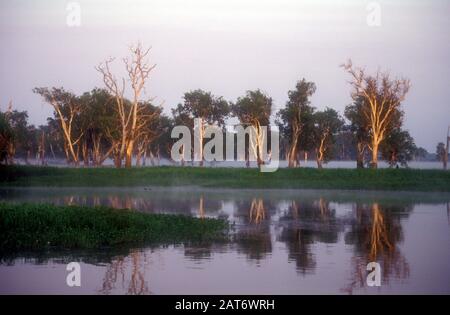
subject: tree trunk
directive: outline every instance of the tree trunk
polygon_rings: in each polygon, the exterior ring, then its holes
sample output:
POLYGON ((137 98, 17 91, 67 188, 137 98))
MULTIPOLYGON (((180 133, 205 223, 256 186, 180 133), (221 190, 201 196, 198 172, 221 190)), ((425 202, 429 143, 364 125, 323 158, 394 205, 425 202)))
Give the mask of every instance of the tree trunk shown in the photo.
POLYGON ((364 168, 364 151, 365 146, 362 142, 358 142, 357 144, 356 157, 357 168, 361 169, 364 168))
POLYGON ((149 152, 150 162, 152 166, 155 166, 154 156, 152 151, 150 150, 149 152))
POLYGON ((121 168, 122 166, 122 156, 120 152, 120 148, 117 148, 117 147, 113 149, 113 154, 114 164, 116 168, 121 168))
POLYGON ((52 144, 51 143, 49 144, 50 150, 52 154, 53 159, 57 159, 56 158, 53 148, 52 144))
POLYGON ((157 161, 157 165, 160 166, 160 149, 158 144, 157 153, 156 151, 157 161))
POLYGON ((80 146, 78 145, 77 144, 76 151, 73 151, 73 146, 69 146, 69 150, 71 150, 73 156, 75 167, 78 167, 79 165, 79 154, 80 146))
POLYGON ((323 135, 322 135, 319 146, 316 150, 316 159, 318 168, 321 169, 322 167, 323 162, 325 154, 326 149, 325 144, 328 134, 327 133, 323 135))
POLYGON ((87 142, 85 141, 83 141, 82 145, 82 149, 83 163, 85 167, 89 166, 89 158, 87 142))
POLYGON ((146 162, 148 151, 147 153, 147 148, 145 148, 143 152, 143 162, 142 164, 145 168, 146 164, 146 162))
POLYGON ((45 163, 45 135, 46 134, 42 133, 41 138, 41 164, 44 165, 45 163))
POLYGON ((136 161, 136 166, 139 167, 141 166, 141 150, 139 149, 137 150, 136 161))
POLYGON ((317 165, 318 169, 322 169, 323 167, 323 163, 321 159, 320 158, 317 158, 316 162, 317 160, 317 165))
POLYGON ((297 167, 297 153, 298 136, 293 136, 293 140, 290 147, 288 155, 288 167, 292 168, 293 167, 297 167))
POLYGON ((15 147, 13 142, 11 142, 8 144, 7 151, 7 156, 8 164, 10 165, 14 165, 15 147))
POLYGON ((70 157, 68 148, 67 143, 68 142, 64 141, 64 150, 66 158, 66 162, 69 166, 71 162, 70 160, 70 157))
POLYGON ((127 144, 126 151, 126 156, 125 167, 127 168, 131 168, 132 164, 132 157, 134 144, 134 140, 130 140, 127 144))
POLYGON ((31 157, 31 151, 32 150, 28 149, 25 157, 25 162, 28 166, 30 164, 29 161, 29 160, 31 157))
POLYGON ((378 154, 379 144, 375 142, 375 143, 372 144, 372 159, 370 165, 371 163, 371 168, 372 168, 376 169, 378 165, 378 154))

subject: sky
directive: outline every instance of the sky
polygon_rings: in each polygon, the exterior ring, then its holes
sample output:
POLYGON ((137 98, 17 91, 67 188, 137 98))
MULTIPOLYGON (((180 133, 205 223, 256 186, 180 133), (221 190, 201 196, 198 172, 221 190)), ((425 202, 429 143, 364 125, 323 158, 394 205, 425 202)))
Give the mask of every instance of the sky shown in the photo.
POLYGON ((274 113, 285 105, 288 91, 294 88, 297 81, 303 78, 316 83, 317 89, 311 101, 316 108, 332 107, 343 113, 345 106, 351 103, 349 75, 339 66, 350 58, 356 66, 365 66, 367 71, 388 70, 394 76, 410 78, 412 86, 402 106, 405 112, 405 128, 410 131, 417 144, 434 153, 438 142, 444 141, 450 120, 450 0, 392 0, 388 1, 338 0, 134 0, 33 1, 29 0, 1 0, 0 8, 0 109, 5 110, 9 101, 13 102, 13 108, 28 111, 31 123, 43 124, 52 113, 52 108, 31 90, 35 87, 62 87, 78 94, 103 86, 102 78, 94 67, 109 57, 117 57, 112 67, 118 77, 125 76, 122 58, 128 55, 128 47, 139 40, 145 46, 151 46, 150 62, 157 64, 143 97, 163 105, 166 114, 181 101, 183 93, 199 87, 233 102, 248 90, 260 88, 274 99, 274 113), (79 6, 80 25, 70 26, 70 21, 79 6))

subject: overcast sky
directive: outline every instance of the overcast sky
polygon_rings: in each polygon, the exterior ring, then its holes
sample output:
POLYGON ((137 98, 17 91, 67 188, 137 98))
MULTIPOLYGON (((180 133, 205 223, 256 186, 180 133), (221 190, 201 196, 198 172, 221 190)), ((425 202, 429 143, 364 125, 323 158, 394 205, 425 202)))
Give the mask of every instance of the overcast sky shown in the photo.
POLYGON ((376 12, 367 6, 371 1, 319 0, 304 1, 294 0, 195 0, 105 1, 95 0, 75 1, 81 7, 81 26, 72 28, 67 25, 67 1, 1 0, 0 5, 0 108, 4 111, 10 99, 16 109, 28 111, 32 123, 43 124, 52 113, 52 109, 30 90, 35 86, 61 86, 76 93, 87 91, 96 86, 103 87, 101 77, 93 67, 109 56, 119 57, 114 68, 119 76, 124 74, 120 57, 127 56, 127 46, 139 40, 146 46, 152 46, 151 59, 157 66, 147 87, 145 98, 156 97, 156 102, 163 102, 166 113, 180 101, 184 92, 193 89, 202 88, 233 101, 247 90, 260 88, 274 98, 275 111, 285 105, 288 90, 293 89, 297 80, 305 78, 316 83, 318 89, 311 102, 318 108, 333 107, 342 113, 345 106, 351 102, 350 95, 349 76, 338 66, 351 57, 355 65, 366 66, 370 72, 380 68, 411 79, 412 87, 403 105, 406 113, 405 125, 420 146, 434 152, 437 142, 444 141, 450 118, 450 1, 442 0, 417 1, 411 0, 376 1, 381 7, 381 26, 370 26, 367 22, 368 15, 376 12))

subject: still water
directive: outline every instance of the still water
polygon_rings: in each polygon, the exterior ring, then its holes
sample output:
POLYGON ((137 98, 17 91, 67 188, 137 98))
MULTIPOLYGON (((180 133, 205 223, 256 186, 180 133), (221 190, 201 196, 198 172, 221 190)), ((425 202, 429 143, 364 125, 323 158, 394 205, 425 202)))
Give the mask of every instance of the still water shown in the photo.
POLYGON ((228 242, 197 244, 179 244, 141 248, 123 248, 111 250, 23 253, 8 255, 0 254, 0 293, 119 294, 310 294, 314 293, 339 294, 450 293, 450 193, 414 193, 304 190, 251 190, 207 189, 191 187, 167 189, 169 188, 135 188, 0 188, 0 200, 14 202, 49 202, 57 204, 103 205, 121 208, 131 208, 150 213, 178 213, 199 217, 220 217, 232 223, 232 240, 228 242), (71 261, 81 262, 81 287, 67 287, 66 282, 66 265, 71 261), (366 265, 373 261, 381 265, 381 287, 368 287, 366 265))

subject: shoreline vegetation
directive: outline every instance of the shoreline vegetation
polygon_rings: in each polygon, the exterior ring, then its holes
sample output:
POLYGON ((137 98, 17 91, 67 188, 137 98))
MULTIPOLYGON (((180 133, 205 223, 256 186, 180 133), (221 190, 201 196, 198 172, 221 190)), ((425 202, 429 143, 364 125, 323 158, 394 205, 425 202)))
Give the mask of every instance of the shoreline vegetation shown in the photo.
POLYGON ((68 168, 25 166, 0 166, 0 187, 116 187, 161 186, 165 187, 182 186, 197 186, 207 188, 272 189, 330 189, 353 190, 407 191, 440 192, 450 192, 450 172, 441 170, 397 169, 331 169, 297 168, 280 169, 272 173, 261 173, 257 169, 245 168, 225 168, 175 167, 168 166, 154 167, 145 167, 125 169, 107 168, 68 168))
POLYGON ((60 249, 86 249, 127 245, 137 245, 157 243, 162 244, 185 242, 195 242, 219 240, 225 239, 228 223, 224 220, 208 218, 197 218, 180 215, 158 214, 149 214, 127 209, 118 209, 103 207, 59 206, 48 204, 35 204, 25 203, 21 204, 5 203, 0 203, 0 252, 27 250, 60 249))

